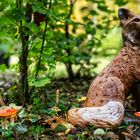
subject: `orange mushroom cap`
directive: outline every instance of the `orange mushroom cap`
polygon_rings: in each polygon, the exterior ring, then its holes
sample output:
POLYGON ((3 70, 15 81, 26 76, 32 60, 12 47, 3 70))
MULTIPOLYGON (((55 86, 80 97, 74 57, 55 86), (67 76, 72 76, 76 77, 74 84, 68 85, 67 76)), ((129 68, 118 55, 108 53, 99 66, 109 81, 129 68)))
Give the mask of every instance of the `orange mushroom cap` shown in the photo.
POLYGON ((0 107, 0 117, 7 117, 12 116, 16 114, 18 110, 14 108, 7 106, 2 106, 4 107, 0 107))
POLYGON ((136 116, 140 117, 140 112, 136 112, 134 113, 135 115, 136 116))

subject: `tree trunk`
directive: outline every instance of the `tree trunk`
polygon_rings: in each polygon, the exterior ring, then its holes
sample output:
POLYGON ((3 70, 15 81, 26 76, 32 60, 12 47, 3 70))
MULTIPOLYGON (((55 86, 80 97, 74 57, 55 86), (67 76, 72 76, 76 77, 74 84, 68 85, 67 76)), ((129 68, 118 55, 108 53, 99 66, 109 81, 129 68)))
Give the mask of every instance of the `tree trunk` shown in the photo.
POLYGON ((25 99, 21 102, 23 103, 27 102, 29 98, 28 89, 28 67, 27 63, 28 53, 28 47, 27 43, 24 39, 23 37, 22 40, 22 44, 21 53, 19 58, 20 66, 20 84, 21 82, 20 91, 21 91, 22 99, 25 99))
MULTIPOLYGON (((66 67, 68 74, 68 75, 71 80, 74 76, 74 74, 72 68, 72 63, 69 59, 67 63, 66 62, 66 67)), ((66 22, 65 25, 65 34, 67 41, 67 45, 69 46, 70 45, 69 42, 70 35, 69 30, 69 23, 66 22)), ((70 18, 73 11, 73 5, 75 1, 74 2, 71 0, 70 1, 70 6, 69 13, 67 18, 70 18)), ((71 54, 71 50, 68 46, 68 49, 66 49, 67 56, 69 57, 71 54)))
MULTIPOLYGON (((20 22, 20 34, 22 43, 21 50, 19 58, 20 72, 20 85, 21 101, 22 99, 21 103, 23 104, 27 102, 28 102, 30 95, 29 97, 28 82, 28 67, 27 62, 29 50, 28 48, 29 34, 27 34, 25 33, 29 31, 30 30, 25 27, 23 27, 22 22, 21 20, 20 22)), ((27 3, 26 6, 26 22, 31 22, 32 9, 30 4, 27 3)), ((19 6, 22 7, 22 5, 19 6)))

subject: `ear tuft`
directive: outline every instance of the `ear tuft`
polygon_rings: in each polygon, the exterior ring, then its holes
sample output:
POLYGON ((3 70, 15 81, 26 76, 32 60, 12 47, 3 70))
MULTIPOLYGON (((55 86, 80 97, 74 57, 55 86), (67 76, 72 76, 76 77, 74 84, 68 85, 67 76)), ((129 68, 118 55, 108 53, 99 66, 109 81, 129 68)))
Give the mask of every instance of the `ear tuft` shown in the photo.
POLYGON ((125 8, 120 8, 118 11, 118 15, 121 21, 122 20, 126 20, 134 15, 133 14, 130 10, 129 10, 125 8))
POLYGON ((121 20, 125 18, 125 17, 124 13, 122 9, 119 9, 118 14, 118 15, 121 20))

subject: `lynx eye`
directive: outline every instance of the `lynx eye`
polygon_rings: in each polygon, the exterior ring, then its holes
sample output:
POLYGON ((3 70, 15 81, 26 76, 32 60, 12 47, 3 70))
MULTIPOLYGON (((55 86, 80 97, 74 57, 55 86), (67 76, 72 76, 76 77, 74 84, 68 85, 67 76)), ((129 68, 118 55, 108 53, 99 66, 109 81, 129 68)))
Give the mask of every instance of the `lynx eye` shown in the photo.
POLYGON ((140 19, 138 18, 136 18, 131 21, 135 22, 140 22, 140 19))

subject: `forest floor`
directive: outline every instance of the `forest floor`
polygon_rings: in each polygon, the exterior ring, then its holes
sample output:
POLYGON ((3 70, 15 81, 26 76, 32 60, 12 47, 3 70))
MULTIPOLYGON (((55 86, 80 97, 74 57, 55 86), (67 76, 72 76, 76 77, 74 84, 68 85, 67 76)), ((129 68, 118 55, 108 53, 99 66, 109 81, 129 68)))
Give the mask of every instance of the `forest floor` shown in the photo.
MULTIPOLYGON (((87 78, 76 78, 72 80, 67 79, 55 80, 52 81, 51 85, 41 88, 34 89, 31 98, 30 102, 23 108, 21 110, 18 114, 18 118, 16 120, 14 124, 10 124, 8 130, 4 130, 0 129, 1 134, 0 139, 3 140, 62 140, 119 140, 140 140, 140 117, 136 117, 134 114, 135 110, 135 101, 131 95, 127 98, 126 105, 125 116, 121 126, 113 130, 97 128, 95 126, 91 125, 83 128, 79 127, 75 127, 67 122, 67 117, 66 112, 71 108, 77 107, 81 107, 84 103, 85 97, 87 93, 89 86, 93 79, 87 78)), ((17 92, 16 84, 17 82, 15 76, 12 74, 13 78, 8 77, 4 76, 0 76, 0 90, 3 95, 7 105, 12 102, 18 105, 18 97, 15 93, 17 92), (9 80, 9 78, 14 80, 9 80)))

